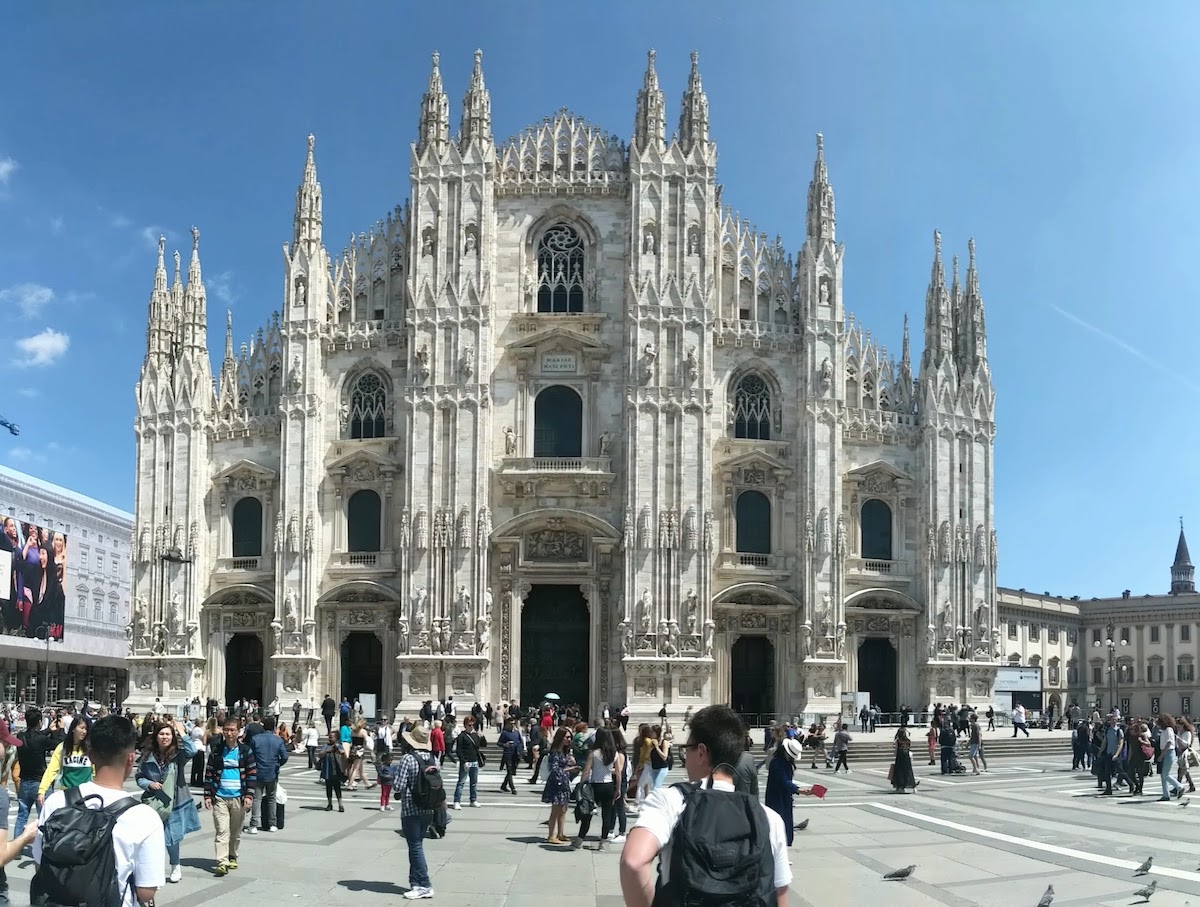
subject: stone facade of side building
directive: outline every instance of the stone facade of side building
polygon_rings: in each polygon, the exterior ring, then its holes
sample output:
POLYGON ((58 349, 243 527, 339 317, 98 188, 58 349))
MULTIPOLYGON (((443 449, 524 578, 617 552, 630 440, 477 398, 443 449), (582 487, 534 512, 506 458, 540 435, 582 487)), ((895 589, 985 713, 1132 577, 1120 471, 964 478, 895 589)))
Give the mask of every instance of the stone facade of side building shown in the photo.
POLYGON ((1168 593, 1136 596, 1127 591, 1118 597, 1081 600, 1000 588, 997 597, 1005 665, 1040 668, 1042 676, 1041 707, 1054 706, 1057 715, 1072 702, 1107 713, 1115 704, 1123 713, 1150 717, 1162 712, 1195 716, 1200 709, 1196 667, 1200 659, 1200 600, 1184 532, 1180 530, 1168 593))
POLYGON ((491 101, 477 53, 455 137, 436 54, 412 148, 410 197, 333 259, 323 243, 321 194, 311 136, 295 207, 294 235, 284 247, 280 312, 237 351, 230 326, 216 381, 205 342, 207 315, 197 233, 185 279, 177 254, 172 285, 161 247, 149 309, 147 355, 138 386, 135 594, 130 663, 135 678, 167 677, 164 697, 300 698, 375 693, 379 707, 411 709, 426 697, 533 702, 551 691, 590 710, 628 702, 637 713, 725 702, 756 716, 837 710, 841 692, 864 688, 885 706, 989 692, 997 660, 993 494, 994 399, 973 242, 964 280, 948 279, 937 235, 924 319, 924 351, 914 370, 906 321, 898 360, 846 314, 832 187, 820 136, 806 196, 806 236, 794 254, 722 205, 706 98, 694 56, 676 133, 671 139, 652 54, 636 101, 634 133, 628 143, 564 110, 500 143, 492 135, 491 101))

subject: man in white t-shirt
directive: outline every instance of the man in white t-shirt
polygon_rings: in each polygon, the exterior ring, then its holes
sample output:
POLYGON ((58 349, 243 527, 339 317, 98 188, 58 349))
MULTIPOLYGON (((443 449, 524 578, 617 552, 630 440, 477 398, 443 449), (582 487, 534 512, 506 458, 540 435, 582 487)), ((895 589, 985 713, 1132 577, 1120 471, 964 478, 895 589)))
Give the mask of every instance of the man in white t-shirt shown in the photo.
MULTIPOLYGON (((621 887, 627 907, 650 907, 655 894, 654 859, 659 856, 661 884, 669 881, 672 836, 684 809, 684 795, 672 785, 656 788, 644 801, 637 825, 630 831, 622 853, 620 868, 621 887)), ((713 790, 734 791, 734 769, 744 749, 746 730, 741 718, 727 706, 709 706, 695 713, 691 721, 687 752, 686 769, 689 779, 694 782, 710 779, 713 790)), ((783 822, 779 815, 759 804, 767 819, 771 848, 774 859, 774 882, 778 907, 785 907, 788 888, 792 880, 783 822)))
MULTIPOLYGON (((123 893, 122 907, 135 907, 139 904, 153 904, 156 890, 165 884, 164 854, 165 850, 163 823, 156 812, 148 806, 139 803, 121 814, 112 833, 118 884, 123 893)), ((114 715, 95 721, 88 735, 89 756, 95 772, 94 781, 81 784, 78 790, 84 798, 98 795, 106 807, 131 796, 123 787, 133 770, 136 756, 137 733, 129 719, 114 715)), ((57 791, 46 798, 39 817, 39 824, 43 829, 50 815, 67 804, 64 791, 57 791)), ((33 846, 33 860, 41 865, 43 836, 40 828, 33 846)))

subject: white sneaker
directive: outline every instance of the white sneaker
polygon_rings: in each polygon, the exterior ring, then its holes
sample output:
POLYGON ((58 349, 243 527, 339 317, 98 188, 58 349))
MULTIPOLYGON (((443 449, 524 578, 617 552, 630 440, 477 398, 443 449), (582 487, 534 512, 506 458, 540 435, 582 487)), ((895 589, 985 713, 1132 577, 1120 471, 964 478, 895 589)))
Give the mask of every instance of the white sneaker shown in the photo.
POLYGON ((481 802, 475 801, 470 803, 471 808, 477 808, 481 806, 481 802))
POLYGON ((249 835, 257 835, 259 832, 259 828, 252 826, 247 829, 245 833, 249 835))
MULTIPOLYGON (((461 811, 462 807, 461 803, 457 802, 456 801, 453 805, 453 809, 457 811, 461 811)), ((407 897, 407 893, 405 896, 407 897)))
POLYGON ((435 895, 431 887, 423 887, 421 888, 412 888, 405 892, 401 897, 411 900, 431 898, 435 895))
POLYGON ((177 864, 171 867, 169 878, 169 882, 176 883, 180 882, 182 877, 181 866, 177 864))
POLYGON ((626 839, 626 835, 622 834, 616 834, 608 839, 613 843, 623 843, 626 839))

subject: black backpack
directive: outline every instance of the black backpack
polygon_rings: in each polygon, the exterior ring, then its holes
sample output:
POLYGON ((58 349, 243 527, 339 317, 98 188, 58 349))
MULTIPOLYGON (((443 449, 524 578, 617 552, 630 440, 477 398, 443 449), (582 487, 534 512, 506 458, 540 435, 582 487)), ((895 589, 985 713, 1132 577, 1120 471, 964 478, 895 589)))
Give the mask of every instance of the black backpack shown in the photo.
POLYGON ((775 883, 775 862, 766 812, 755 797, 743 792, 708 789, 689 783, 671 785, 684 796, 684 809, 672 834, 669 876, 664 885, 660 878, 652 907, 774 907, 777 902, 775 883))
POLYGON ((431 757, 427 757, 414 753, 414 757, 418 764, 418 771, 413 785, 412 798, 414 806, 424 811, 433 811, 445 806, 446 802, 446 794, 438 763, 431 757))
MULTIPOLYGON (((131 797, 106 806, 99 794, 82 795, 78 788, 65 790, 65 805, 52 813, 41 826, 42 847, 40 864, 32 880, 30 890, 31 903, 37 907, 121 907, 124 890, 117 877, 113 832, 120 816, 140 803, 131 797), (89 801, 96 801, 98 806, 89 806, 89 801)), ((128 883, 131 888, 135 882, 131 875, 128 883)))

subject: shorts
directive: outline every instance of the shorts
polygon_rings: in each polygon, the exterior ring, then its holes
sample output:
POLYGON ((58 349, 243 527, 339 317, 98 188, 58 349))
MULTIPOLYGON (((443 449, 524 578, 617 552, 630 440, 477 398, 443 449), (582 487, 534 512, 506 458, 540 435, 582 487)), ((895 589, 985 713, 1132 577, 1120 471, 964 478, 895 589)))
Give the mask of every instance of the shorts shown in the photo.
POLYGON ((980 753, 980 745, 976 743, 974 744, 970 744, 969 751, 969 758, 978 758, 980 753))

